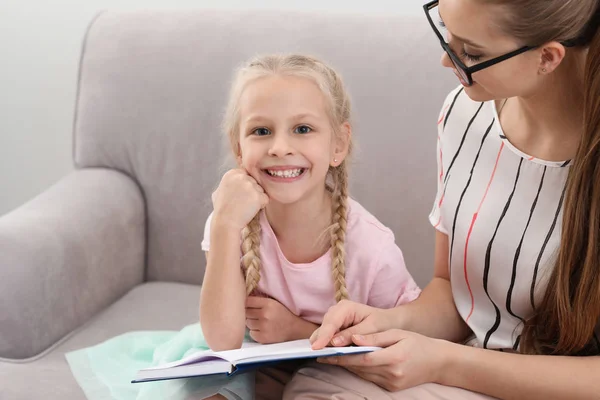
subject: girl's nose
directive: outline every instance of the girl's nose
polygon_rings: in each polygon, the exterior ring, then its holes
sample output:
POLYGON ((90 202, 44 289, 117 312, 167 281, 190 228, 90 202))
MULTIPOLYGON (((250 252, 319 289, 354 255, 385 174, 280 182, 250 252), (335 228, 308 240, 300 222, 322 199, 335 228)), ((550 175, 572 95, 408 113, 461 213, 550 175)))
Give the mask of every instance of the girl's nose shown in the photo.
POLYGON ((282 133, 275 133, 269 151, 269 155, 281 157, 294 153, 293 147, 291 143, 289 135, 282 133))

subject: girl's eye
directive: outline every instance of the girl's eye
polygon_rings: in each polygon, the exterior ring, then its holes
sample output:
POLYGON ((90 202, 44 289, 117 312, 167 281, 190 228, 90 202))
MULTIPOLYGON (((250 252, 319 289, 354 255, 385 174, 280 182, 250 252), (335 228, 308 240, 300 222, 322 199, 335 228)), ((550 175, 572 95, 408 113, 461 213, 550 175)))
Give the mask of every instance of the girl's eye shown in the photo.
POLYGON ((252 133, 258 136, 265 136, 270 134, 270 133, 269 129, 265 128, 256 128, 252 133))
POLYGON ((311 132, 312 130, 311 128, 305 125, 300 125, 302 126, 298 126, 294 131, 295 133, 302 134, 306 134, 311 132))
POLYGON ((480 61, 482 57, 481 55, 475 55, 468 53, 463 49, 461 54, 463 59, 466 59, 470 61, 475 63, 480 61))

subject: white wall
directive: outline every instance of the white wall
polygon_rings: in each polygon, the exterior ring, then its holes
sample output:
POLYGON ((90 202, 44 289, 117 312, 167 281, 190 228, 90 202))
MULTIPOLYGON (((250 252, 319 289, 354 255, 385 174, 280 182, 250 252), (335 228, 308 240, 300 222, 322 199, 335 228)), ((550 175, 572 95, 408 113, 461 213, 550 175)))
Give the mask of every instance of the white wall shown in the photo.
POLYGON ((170 8, 208 7, 213 8, 268 8, 334 11, 338 10, 366 13, 420 13, 422 0, 192 0, 3 0, 0 6, 0 216, 38 194, 58 180, 72 169, 71 151, 72 147, 71 134, 76 87, 77 69, 81 42, 88 23, 99 9, 170 8))

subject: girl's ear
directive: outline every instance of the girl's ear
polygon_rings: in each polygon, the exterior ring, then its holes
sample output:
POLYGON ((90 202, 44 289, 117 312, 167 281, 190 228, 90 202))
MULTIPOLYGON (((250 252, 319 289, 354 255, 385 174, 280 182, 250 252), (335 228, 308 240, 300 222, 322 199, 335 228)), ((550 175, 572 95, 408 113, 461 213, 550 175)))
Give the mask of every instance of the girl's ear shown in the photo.
POLYGON ((335 167, 339 166, 343 162, 347 156, 349 151, 352 132, 352 128, 349 122, 344 122, 340 127, 340 134, 335 136, 333 149, 330 164, 330 166, 335 167))

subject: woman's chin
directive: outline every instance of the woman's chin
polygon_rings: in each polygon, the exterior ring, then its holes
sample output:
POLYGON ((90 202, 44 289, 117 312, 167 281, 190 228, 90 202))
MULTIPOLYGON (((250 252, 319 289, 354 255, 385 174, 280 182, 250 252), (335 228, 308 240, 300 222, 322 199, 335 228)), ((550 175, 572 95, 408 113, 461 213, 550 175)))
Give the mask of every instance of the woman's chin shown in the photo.
POLYGON ((464 91, 468 96, 471 100, 479 102, 489 100, 484 97, 484 90, 483 92, 479 86, 478 88, 476 82, 475 84, 469 87, 464 87, 464 91))
POLYGON ((497 97, 487 91, 480 85, 476 83, 469 87, 465 87, 464 90, 468 97, 472 100, 476 102, 485 102, 498 99, 497 97))

